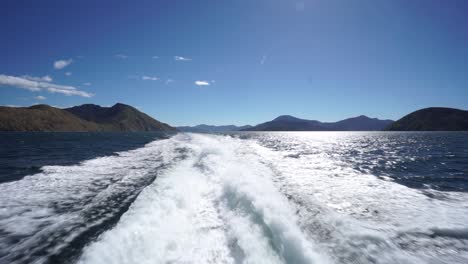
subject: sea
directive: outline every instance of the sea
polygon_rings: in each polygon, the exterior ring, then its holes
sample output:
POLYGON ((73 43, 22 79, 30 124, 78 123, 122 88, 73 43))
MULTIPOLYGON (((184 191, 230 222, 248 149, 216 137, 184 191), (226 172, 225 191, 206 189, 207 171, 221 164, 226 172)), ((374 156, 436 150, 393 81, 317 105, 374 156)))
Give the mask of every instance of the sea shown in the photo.
POLYGON ((35 133, 0 133, 0 263, 78 263, 82 264, 157 263, 447 263, 468 263, 468 132, 240 132, 213 134, 175 133, 35 133))

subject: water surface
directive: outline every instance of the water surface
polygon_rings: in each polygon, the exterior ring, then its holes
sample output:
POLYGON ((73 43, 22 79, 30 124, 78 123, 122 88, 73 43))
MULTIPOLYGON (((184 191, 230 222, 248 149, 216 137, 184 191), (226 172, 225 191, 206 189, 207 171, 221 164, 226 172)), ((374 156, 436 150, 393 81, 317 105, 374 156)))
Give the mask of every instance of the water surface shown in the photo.
POLYGON ((1 166, 3 180, 0 186, 0 263, 62 263, 67 262, 90 263, 466 263, 468 259, 468 133, 306 132, 258 133, 150 135, 146 134, 130 134, 128 140, 121 135, 95 135, 79 134, 71 136, 53 133, 44 135, 9 134, 2 144, 1 166), (37 171, 14 173, 15 169, 38 160, 37 171), (27 142, 20 148, 15 142, 27 142), (20 157, 24 154, 28 157, 23 162, 20 157))

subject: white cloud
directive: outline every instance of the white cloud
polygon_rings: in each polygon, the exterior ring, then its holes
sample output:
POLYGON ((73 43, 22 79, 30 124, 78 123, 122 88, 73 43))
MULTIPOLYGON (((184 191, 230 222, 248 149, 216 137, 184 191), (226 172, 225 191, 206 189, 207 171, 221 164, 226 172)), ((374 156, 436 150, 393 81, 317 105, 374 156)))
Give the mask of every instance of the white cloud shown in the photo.
POLYGON ((148 76, 142 76, 142 80, 147 80, 156 81, 160 79, 158 77, 148 76))
POLYGON ((48 75, 41 77, 35 77, 27 75, 24 75, 20 77, 28 80, 37 81, 53 82, 52 81, 53 79, 49 76, 48 75))
POLYGON ((194 82, 196 83, 195 84, 198 86, 208 86, 211 84, 207 81, 198 80, 194 82))
POLYGON ((36 98, 34 99, 40 100, 44 100, 47 98, 43 96, 37 96, 33 98, 36 98))
POLYGON ((71 76, 72 74, 72 72, 66 72, 65 75, 67 76, 71 76))
POLYGON ((38 86, 41 82, 38 81, 25 78, 12 76, 2 75, 0 75, 0 85, 5 86, 10 86, 17 87, 25 89, 32 91, 39 91, 42 89, 38 86))
POLYGON ((117 54, 113 56, 116 58, 121 59, 127 59, 129 56, 125 54, 117 54))
POLYGON ((52 82, 53 80, 50 76, 46 75, 47 76, 43 76, 42 79, 43 80, 48 82, 52 82))
POLYGON ((91 84, 90 82, 86 82, 84 83, 83 84, 83 85, 88 86, 92 85, 91 84))
POLYGON ((152 56, 152 59, 159 59, 159 56, 152 56))
POLYGON ((29 77, 29 79, 25 77, 21 77, 11 76, 0 74, 0 86, 8 86, 25 89, 31 91, 35 92, 40 91, 47 91, 51 93, 58 93, 63 94, 68 96, 75 95, 85 97, 92 97, 93 94, 83 91, 79 90, 72 86, 63 85, 55 84, 50 82, 42 81, 38 81, 42 78, 34 77, 29 77))
POLYGON ((261 59, 260 64, 262 64, 262 65, 266 62, 267 56, 265 55, 263 55, 261 59))
POLYGON ((175 81, 172 79, 167 79, 165 83, 167 85, 175 81))
POLYGON ((190 61, 193 59, 189 58, 180 56, 174 56, 175 61, 190 61))
POLYGON ((54 62, 54 68, 58 70, 62 69, 66 67, 72 63, 73 61, 73 59, 70 59, 66 60, 59 60, 54 62))
POLYGON ((75 87, 69 86, 55 85, 55 87, 48 87, 46 88, 48 92, 53 93, 60 93, 68 96, 75 95, 85 97, 91 97, 95 95, 84 91, 78 90, 75 87))

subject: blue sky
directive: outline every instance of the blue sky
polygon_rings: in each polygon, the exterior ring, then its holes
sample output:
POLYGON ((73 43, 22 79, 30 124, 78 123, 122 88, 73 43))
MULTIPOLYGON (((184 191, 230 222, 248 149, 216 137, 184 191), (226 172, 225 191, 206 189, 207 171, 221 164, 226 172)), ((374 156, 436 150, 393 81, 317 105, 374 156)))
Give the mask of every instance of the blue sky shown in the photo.
POLYGON ((468 109, 468 2, 461 0, 441 1, 424 0, 404 1, 363 0, 353 1, 318 0, 306 1, 277 0, 199 1, 27 1, 5 0, 0 11, 0 104, 23 106, 40 103, 63 107, 87 103, 93 103, 107 106, 119 102, 130 104, 158 119, 173 125, 216 124, 255 124, 272 119, 281 114, 289 114, 303 118, 333 121, 363 114, 373 117, 396 119, 416 109, 432 106, 442 106, 468 109))

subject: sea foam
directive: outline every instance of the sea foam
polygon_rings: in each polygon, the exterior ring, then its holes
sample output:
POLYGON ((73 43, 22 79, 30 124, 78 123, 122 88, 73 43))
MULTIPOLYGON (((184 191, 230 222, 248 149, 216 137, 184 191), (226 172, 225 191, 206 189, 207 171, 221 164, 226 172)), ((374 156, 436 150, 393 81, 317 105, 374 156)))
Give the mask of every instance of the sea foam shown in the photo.
POLYGON ((297 224, 297 218, 285 197, 277 190, 272 181, 272 171, 244 146, 241 140, 219 136, 212 137, 192 134, 184 146, 190 149, 188 158, 162 175, 151 185, 145 188, 126 214, 123 215, 116 227, 106 232, 94 243, 85 248, 80 263, 249 263, 327 263, 326 257, 319 255, 313 243, 304 236, 297 224))

